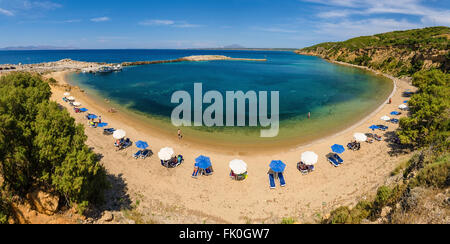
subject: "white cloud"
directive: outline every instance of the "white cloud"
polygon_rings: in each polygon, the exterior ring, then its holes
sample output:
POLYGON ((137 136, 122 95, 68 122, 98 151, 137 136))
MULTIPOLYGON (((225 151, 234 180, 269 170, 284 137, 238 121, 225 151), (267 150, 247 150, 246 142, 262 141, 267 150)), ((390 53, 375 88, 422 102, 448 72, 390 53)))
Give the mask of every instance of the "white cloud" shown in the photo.
POLYGON ((260 28, 262 27, 257 27, 254 29, 261 31, 269 32, 280 33, 297 33, 297 31, 292 29, 286 29, 274 27, 260 28))
POLYGON ((8 16, 14 16, 14 13, 8 10, 0 8, 0 14, 2 14, 8 16))
POLYGON ((175 24, 175 21, 169 20, 146 20, 141 22, 138 24, 143 25, 154 25, 158 26, 165 25, 171 25, 175 24))
POLYGON ((354 0, 305 0, 303 1, 328 6, 333 10, 323 10, 316 15, 319 17, 325 19, 329 19, 356 16, 368 16, 378 14, 398 14, 421 17, 422 24, 443 25, 449 25, 450 21, 450 15, 448 10, 436 9, 429 7, 423 5, 421 0, 378 0, 374 1, 354 0))
POLYGON ((346 20, 335 22, 319 23, 315 32, 320 35, 327 36, 328 39, 340 40, 344 40, 350 38, 358 36, 363 36, 376 34, 393 31, 400 30, 410 29, 424 27, 420 24, 412 23, 406 20, 385 19, 381 18, 372 18, 356 21, 346 20))
POLYGON ((193 24, 191 24, 185 21, 181 21, 165 20, 154 19, 152 20, 146 20, 139 22, 139 25, 148 26, 167 26, 179 28, 192 28, 203 27, 203 25, 193 24))
POLYGON ((108 21, 111 19, 108 17, 98 17, 96 18, 89 19, 93 22, 103 22, 108 21))
POLYGON ((36 8, 49 10, 53 10, 59 8, 63 7, 62 6, 61 4, 52 2, 50 1, 24 1, 24 3, 23 4, 26 9, 32 9, 36 8))

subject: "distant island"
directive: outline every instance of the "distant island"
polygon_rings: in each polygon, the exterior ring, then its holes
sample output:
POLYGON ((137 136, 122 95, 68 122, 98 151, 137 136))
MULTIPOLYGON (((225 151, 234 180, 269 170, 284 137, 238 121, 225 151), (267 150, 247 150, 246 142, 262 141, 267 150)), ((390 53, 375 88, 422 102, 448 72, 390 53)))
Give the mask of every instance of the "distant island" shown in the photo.
POLYGON ((26 51, 24 50, 74 50, 78 48, 70 47, 65 47, 53 46, 43 45, 41 46, 15 46, 0 48, 0 50, 9 51, 22 50, 26 51))

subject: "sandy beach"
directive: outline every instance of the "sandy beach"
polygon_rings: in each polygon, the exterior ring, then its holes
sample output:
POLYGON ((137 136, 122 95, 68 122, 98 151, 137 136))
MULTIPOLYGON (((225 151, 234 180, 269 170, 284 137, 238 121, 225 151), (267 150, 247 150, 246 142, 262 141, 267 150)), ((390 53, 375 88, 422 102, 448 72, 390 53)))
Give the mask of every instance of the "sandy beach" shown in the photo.
MULTIPOLYGON (((101 128, 88 128, 84 113, 76 114, 70 105, 62 101, 66 87, 60 86, 67 83, 65 77, 67 70, 46 75, 56 79, 60 85, 52 87, 52 99, 67 108, 77 122, 85 125, 88 138, 87 144, 103 156, 101 162, 110 174, 121 176, 127 184, 128 193, 134 202, 139 201, 138 211, 146 218, 158 223, 279 223, 283 217, 291 217, 302 223, 314 221, 314 216, 321 216, 337 206, 354 204, 362 197, 373 192, 388 180, 390 172, 403 160, 408 158, 408 154, 396 155, 389 153, 392 149, 387 141, 375 142, 373 144, 361 143, 361 151, 345 151, 341 157, 345 160, 344 164, 336 168, 327 161, 325 156, 330 152, 330 146, 337 143, 345 145, 352 140, 355 132, 370 133, 368 127, 373 124, 383 124, 380 118, 399 108, 405 99, 402 95, 403 91, 414 88, 408 81, 390 77, 396 83, 391 97, 392 104, 385 103, 367 117, 342 132, 326 137, 303 146, 291 147, 276 151, 264 150, 237 150, 178 139, 176 131, 171 134, 132 118, 123 112, 109 113, 108 102, 98 101, 78 89, 71 89, 71 95, 92 113, 102 116, 102 121, 109 123, 108 127, 125 130, 132 141, 144 140, 148 142, 154 155, 146 160, 135 160, 132 156, 138 149, 134 146, 118 153, 115 149, 113 137, 103 135, 101 128), (282 188, 277 184, 277 189, 270 189, 267 176, 268 166, 271 160, 281 160, 287 164, 285 175, 287 186, 282 188), (161 166, 157 153, 162 148, 167 146, 174 148, 175 152, 184 156, 185 162, 176 169, 167 169, 161 166), (303 151, 313 151, 320 156, 315 171, 305 177, 295 168, 303 151), (195 157, 205 155, 211 158, 214 170, 214 175, 195 179, 191 177, 195 157), (249 176, 245 181, 237 182, 230 179, 228 163, 236 157, 247 162, 249 176)), ((389 122, 389 130, 385 132, 377 131, 384 139, 399 126, 389 122)))

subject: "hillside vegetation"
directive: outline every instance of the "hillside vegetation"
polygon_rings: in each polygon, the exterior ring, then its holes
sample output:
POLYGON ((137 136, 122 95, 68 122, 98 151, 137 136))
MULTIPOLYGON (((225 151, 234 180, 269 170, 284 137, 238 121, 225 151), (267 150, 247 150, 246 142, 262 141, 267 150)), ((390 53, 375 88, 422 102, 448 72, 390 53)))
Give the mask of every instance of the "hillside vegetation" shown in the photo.
POLYGON ((435 68, 447 72, 450 70, 450 27, 430 27, 428 28, 392 32, 354 38, 341 42, 328 42, 297 50, 296 53, 300 54, 317 56, 334 61, 339 61, 364 66, 396 76, 401 76, 405 75, 410 76, 419 71, 435 68))
POLYGON ((40 188, 59 196, 64 205, 76 206, 81 213, 86 209, 90 203, 102 202, 103 192, 108 186, 105 169, 99 162, 99 157, 84 143, 87 139, 82 125, 77 125, 69 112, 63 109, 55 102, 50 101, 51 92, 49 84, 42 80, 40 76, 27 73, 11 73, 0 78, 0 209, 0 223, 5 223, 9 217, 13 217, 9 203, 12 197, 23 199, 36 188, 40 188))

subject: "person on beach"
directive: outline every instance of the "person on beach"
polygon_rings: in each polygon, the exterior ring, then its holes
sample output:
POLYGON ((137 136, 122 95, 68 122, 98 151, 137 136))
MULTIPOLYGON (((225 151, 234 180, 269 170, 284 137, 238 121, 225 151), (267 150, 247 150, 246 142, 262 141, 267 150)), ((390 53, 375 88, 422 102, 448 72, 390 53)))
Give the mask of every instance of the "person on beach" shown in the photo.
POLYGON ((393 103, 392 102, 392 98, 389 98, 389 104, 393 103))
POLYGON ((179 128, 177 134, 178 132, 178 139, 182 139, 182 136, 181 131, 179 128))
POLYGON ((102 122, 101 123, 102 119, 100 115, 98 121, 99 124, 103 123, 102 122))
POLYGON ((308 119, 310 119, 311 115, 310 111, 309 113, 308 111, 308 119))

